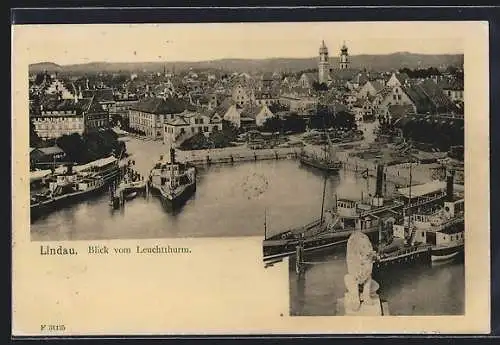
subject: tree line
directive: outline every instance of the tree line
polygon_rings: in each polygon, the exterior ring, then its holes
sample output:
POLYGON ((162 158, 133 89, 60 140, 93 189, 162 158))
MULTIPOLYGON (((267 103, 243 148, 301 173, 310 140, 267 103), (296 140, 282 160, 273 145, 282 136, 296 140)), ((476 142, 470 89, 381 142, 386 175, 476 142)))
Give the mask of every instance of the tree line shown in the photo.
POLYGON ((96 132, 88 133, 82 135, 75 133, 68 135, 64 135, 55 139, 44 140, 40 139, 34 130, 34 126, 30 126, 30 146, 35 148, 46 147, 56 145, 62 149, 66 155, 66 160, 79 164, 85 164, 91 161, 106 157, 112 154, 117 156, 126 154, 126 146, 124 142, 118 140, 117 134, 110 129, 96 132))

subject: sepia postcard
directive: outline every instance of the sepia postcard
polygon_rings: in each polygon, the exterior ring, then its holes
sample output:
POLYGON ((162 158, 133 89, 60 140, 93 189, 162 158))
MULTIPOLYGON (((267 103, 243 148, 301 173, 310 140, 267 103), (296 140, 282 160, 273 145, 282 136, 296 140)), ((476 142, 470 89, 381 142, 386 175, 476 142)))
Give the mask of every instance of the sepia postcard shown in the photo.
POLYGON ((330 334, 479 334, 490 333, 489 120, 488 22, 283 22, 268 23, 12 25, 12 156, 13 166, 12 225, 12 333, 16 336, 330 334))

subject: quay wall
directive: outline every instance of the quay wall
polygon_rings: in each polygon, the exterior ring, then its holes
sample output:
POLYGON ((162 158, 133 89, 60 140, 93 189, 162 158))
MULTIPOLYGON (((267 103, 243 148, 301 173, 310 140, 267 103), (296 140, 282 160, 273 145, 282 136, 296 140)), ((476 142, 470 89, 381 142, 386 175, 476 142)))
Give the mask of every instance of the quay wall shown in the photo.
POLYGON ((216 164, 223 164, 264 160, 270 160, 293 159, 297 158, 300 148, 286 148, 264 149, 254 150, 246 148, 237 147, 235 148, 231 148, 188 151, 178 151, 177 154, 178 159, 195 165, 216 164))

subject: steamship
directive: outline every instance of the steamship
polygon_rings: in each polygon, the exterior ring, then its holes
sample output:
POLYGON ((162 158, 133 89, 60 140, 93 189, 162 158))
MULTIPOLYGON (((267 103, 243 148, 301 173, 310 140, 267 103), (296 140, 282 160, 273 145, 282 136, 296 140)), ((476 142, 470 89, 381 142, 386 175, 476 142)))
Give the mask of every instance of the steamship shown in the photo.
POLYGON ((274 260, 295 254, 296 248, 300 243, 305 252, 345 244, 353 231, 359 230, 368 235, 372 242, 378 242, 381 221, 393 217, 397 218, 410 210, 441 202, 446 196, 445 185, 439 181, 413 186, 417 192, 413 195, 402 194, 389 199, 384 199, 383 192, 384 166, 378 164, 377 169, 376 189, 375 194, 369 201, 348 199, 338 199, 332 209, 325 212, 321 218, 303 226, 290 229, 268 237, 266 225, 263 244, 263 251, 264 261, 274 260))
POLYGON ((49 175, 45 177, 42 185, 47 185, 49 189, 43 189, 31 195, 30 204, 30 217, 32 222, 43 215, 94 194, 102 192, 107 185, 118 178, 120 170, 117 159, 111 156, 84 165, 78 166, 68 165, 65 172, 55 175, 49 175))
MULTIPOLYGON (((382 221, 379 234, 377 249, 378 255, 374 265, 374 270, 378 271, 389 265, 398 264, 408 264, 418 262, 424 262, 428 263, 451 258, 457 255, 463 250, 464 242, 463 236, 464 226, 464 200, 462 196, 454 191, 453 173, 447 177, 445 197, 439 202, 420 205, 414 208, 403 209, 403 214, 398 218, 391 217, 382 221)), ((413 196, 410 187, 398 190, 403 198, 408 198, 408 202, 427 194, 433 190, 432 185, 428 184, 413 187, 413 196)))
POLYGON ((399 228, 400 232, 411 226, 415 228, 416 236, 417 239, 432 246, 432 262, 450 259, 464 251, 464 232, 465 228, 464 217, 465 210, 464 197, 462 193, 455 193, 454 188, 453 173, 447 177, 446 188, 447 192, 446 197, 443 203, 431 205, 417 209, 417 211, 405 217, 403 226, 399 228))
POLYGON ((196 192, 196 171, 195 167, 176 161, 175 154, 175 148, 170 148, 170 162, 165 162, 162 156, 151 171, 149 177, 149 184, 151 191, 159 196, 164 206, 169 210, 174 210, 184 205, 189 198, 196 192))

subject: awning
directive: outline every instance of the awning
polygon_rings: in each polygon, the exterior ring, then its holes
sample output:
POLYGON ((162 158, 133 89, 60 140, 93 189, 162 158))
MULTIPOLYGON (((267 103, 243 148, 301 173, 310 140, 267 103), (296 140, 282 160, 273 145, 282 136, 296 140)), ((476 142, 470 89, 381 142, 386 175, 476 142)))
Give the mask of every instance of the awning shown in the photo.
POLYGON ((411 192, 411 198, 420 197, 426 195, 446 189, 446 182, 442 181, 435 181, 419 185, 411 186, 411 191, 409 187, 405 188, 401 188, 397 190, 398 193, 407 198, 410 198, 410 190, 411 192))
POLYGON ((51 175, 52 171, 50 170, 38 170, 36 171, 31 171, 30 174, 30 183, 41 179, 50 175, 51 175))

